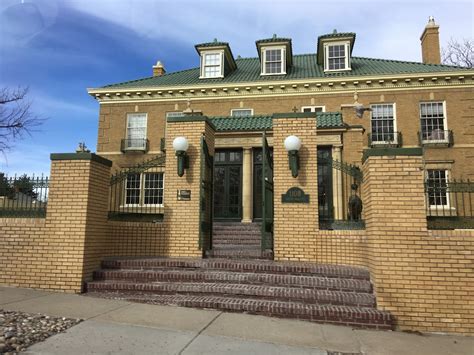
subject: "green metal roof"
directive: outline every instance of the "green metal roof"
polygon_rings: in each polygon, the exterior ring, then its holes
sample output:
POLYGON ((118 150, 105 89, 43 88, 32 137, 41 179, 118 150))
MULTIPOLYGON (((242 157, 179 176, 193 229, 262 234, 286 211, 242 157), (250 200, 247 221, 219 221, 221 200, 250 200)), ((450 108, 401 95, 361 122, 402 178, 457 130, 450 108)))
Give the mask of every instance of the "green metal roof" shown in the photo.
MULTIPOLYGON (((253 116, 240 117, 222 116, 209 117, 209 118, 216 128, 217 131, 256 131, 271 130, 273 127, 273 115, 255 115, 253 116)), ((342 128, 346 126, 343 122, 341 112, 316 112, 317 122, 317 128, 342 128)))
POLYGON ((285 38, 273 36, 272 38, 262 39, 256 41, 256 44, 264 43, 281 42, 290 42, 291 44, 291 38, 285 38))
POLYGON ((229 43, 227 42, 222 42, 215 40, 216 41, 203 43, 197 44, 196 43, 195 48, 202 47, 208 47, 225 46, 229 46, 229 43))
POLYGON ((352 57, 351 64, 353 70, 341 72, 324 73, 323 67, 317 64, 317 59, 316 54, 293 55, 293 65, 289 67, 286 75, 274 75, 260 76, 260 62, 258 58, 239 58, 235 60, 237 69, 228 74, 225 78, 199 79, 200 69, 196 68, 166 74, 162 76, 149 77, 141 79, 103 86, 103 88, 112 88, 116 89, 127 88, 155 87, 168 86, 183 86, 216 83, 215 84, 249 83, 257 82, 299 79, 324 78, 336 77, 337 78, 359 76, 369 76, 389 74, 402 74, 458 71, 466 68, 443 65, 426 64, 415 62, 410 62, 359 57, 352 57))
POLYGON ((356 37, 356 34, 352 32, 342 32, 340 33, 336 32, 332 32, 334 33, 326 34, 322 35, 318 37, 318 41, 322 39, 334 38, 351 37, 356 37))

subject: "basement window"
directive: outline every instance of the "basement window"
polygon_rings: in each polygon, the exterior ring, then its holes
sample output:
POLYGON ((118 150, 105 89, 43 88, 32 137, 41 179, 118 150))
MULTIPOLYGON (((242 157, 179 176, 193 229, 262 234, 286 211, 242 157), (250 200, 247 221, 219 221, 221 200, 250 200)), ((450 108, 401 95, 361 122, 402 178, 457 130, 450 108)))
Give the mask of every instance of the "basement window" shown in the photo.
POLYGON ((231 112, 231 116, 234 117, 245 117, 252 116, 253 114, 253 109, 232 109, 231 112))
POLYGON ((128 174, 127 177, 125 187, 125 206, 129 207, 148 206, 163 206, 164 186, 164 173, 160 172, 151 172, 147 173, 138 173, 128 174))

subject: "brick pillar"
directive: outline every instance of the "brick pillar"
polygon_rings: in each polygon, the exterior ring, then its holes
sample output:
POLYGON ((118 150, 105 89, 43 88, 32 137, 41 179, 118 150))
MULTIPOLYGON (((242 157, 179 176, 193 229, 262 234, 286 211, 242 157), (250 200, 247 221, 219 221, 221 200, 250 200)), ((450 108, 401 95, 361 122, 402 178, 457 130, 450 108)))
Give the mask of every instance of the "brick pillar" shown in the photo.
POLYGON ((273 121, 274 157, 274 260, 297 260, 316 261, 316 246, 315 237, 319 228, 318 213, 317 161, 316 120, 314 113, 290 113, 275 115, 273 121), (284 145, 284 139, 290 135, 295 135, 300 138, 302 145, 299 152, 300 166, 298 177, 293 178, 289 168, 288 155, 284 145), (309 197, 309 203, 282 203, 282 196, 292 187, 300 187, 309 197))
MULTIPOLYGON (((397 318, 399 326, 409 329, 411 313, 417 317, 415 309, 420 307, 420 303, 423 296, 417 290, 423 288, 423 281, 418 281, 420 276, 428 270, 423 269, 424 260, 419 258, 416 254, 430 252, 423 249, 422 244, 426 242, 427 232, 421 149, 407 149, 401 148, 392 150, 392 156, 368 156, 363 165, 364 180, 363 189, 366 229, 368 240, 368 254, 367 258, 377 296, 377 303, 379 308, 391 311, 397 318)), ((382 149, 369 149, 366 153, 381 153, 382 149)))
POLYGON ((91 278, 92 271, 99 267, 100 261, 103 256, 108 236, 107 227, 107 220, 109 185, 111 161, 92 153, 72 153, 70 154, 51 154, 52 161, 50 187, 46 220, 46 227, 50 236, 50 241, 44 262, 57 265, 51 265, 51 273, 55 275, 54 288, 58 288, 67 292, 82 292, 83 282, 91 278))
MULTIPOLYGON (((166 227, 168 243, 166 253, 170 256, 195 257, 201 257, 203 252, 199 249, 200 217, 200 194, 201 172, 201 137, 204 133, 211 156, 214 154, 214 128, 205 116, 186 116, 175 118, 169 118, 167 122, 166 137, 166 165, 165 188, 165 207, 164 222, 166 227), (179 136, 185 136, 189 143, 187 154, 189 158, 189 167, 181 178, 177 174, 177 158, 172 146, 173 139, 179 136), (178 190, 191 190, 191 197, 190 201, 180 201, 177 197, 178 190)), ((206 206, 211 206, 210 201, 206 202, 206 206)))

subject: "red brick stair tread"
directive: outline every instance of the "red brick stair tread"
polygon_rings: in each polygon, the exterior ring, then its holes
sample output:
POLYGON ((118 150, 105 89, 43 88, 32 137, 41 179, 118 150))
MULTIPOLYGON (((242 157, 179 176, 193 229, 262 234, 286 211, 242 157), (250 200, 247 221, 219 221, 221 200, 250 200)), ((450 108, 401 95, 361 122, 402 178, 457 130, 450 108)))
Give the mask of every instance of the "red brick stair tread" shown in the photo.
POLYGON ((231 271, 248 272, 259 272, 283 274, 312 275, 323 275, 327 277, 340 277, 356 279, 369 280, 370 275, 367 269, 355 267, 301 262, 279 262, 263 260, 235 260, 212 258, 214 259, 196 259, 174 258, 114 258, 102 261, 103 268, 118 269, 122 268, 127 269, 141 268, 139 269, 166 267, 172 267, 189 268, 193 269, 200 268, 208 270, 215 269, 231 271))
POLYGON ((199 294, 222 294, 236 296, 256 297, 260 298, 287 301, 323 304, 344 305, 370 307, 374 307, 375 303, 375 299, 372 294, 351 292, 336 291, 288 287, 261 285, 235 284, 229 283, 225 284, 207 283, 180 283, 158 282, 140 283, 112 280, 114 281, 101 281, 89 282, 87 285, 88 291, 96 292, 107 291, 164 293, 199 294))
POLYGON ((280 301, 214 296, 172 295, 140 295, 134 294, 130 295, 118 293, 91 293, 90 295, 109 298, 121 299, 125 299, 129 301, 199 308, 206 308, 232 312, 242 312, 272 316, 290 318, 294 318, 311 321, 345 325, 367 328, 391 329, 393 320, 390 313, 371 308, 329 305, 321 305, 280 301))
POLYGON ((369 293, 372 291, 370 282, 365 280, 334 278, 330 278, 319 276, 307 276, 278 274, 256 273, 234 272, 199 269, 193 270, 178 270, 163 269, 159 270, 99 270, 94 273, 94 280, 126 280, 140 282, 145 281, 149 282, 154 281, 183 282, 208 282, 231 283, 262 284, 292 286, 333 290, 365 292, 369 293))

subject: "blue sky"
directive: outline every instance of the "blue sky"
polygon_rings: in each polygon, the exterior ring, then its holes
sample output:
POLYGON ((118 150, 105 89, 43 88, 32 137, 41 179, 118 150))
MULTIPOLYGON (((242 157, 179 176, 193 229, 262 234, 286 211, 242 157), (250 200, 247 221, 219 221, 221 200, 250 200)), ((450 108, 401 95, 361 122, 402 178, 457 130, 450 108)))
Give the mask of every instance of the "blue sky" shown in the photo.
POLYGON ((9 173, 49 173, 49 153, 54 152, 73 152, 80 141, 85 141, 90 150, 95 151, 97 137, 98 103, 87 94, 86 88, 150 76, 152 66, 159 58, 169 72, 197 66, 199 62, 193 44, 217 39, 229 42, 235 56, 256 56, 255 40, 276 35, 293 38, 293 53, 314 53, 317 36, 334 30, 357 32, 357 38, 353 55, 359 56, 417 61, 422 60, 419 38, 429 16, 433 15, 440 26, 440 37, 442 46, 451 38, 474 37, 473 20, 473 0, 451 1, 379 1, 259 0, 196 1, 122 0, 0 0, 0 87, 29 86, 34 112, 48 119, 41 128, 31 136, 16 142, 12 150, 0 157, 0 170, 9 173))

